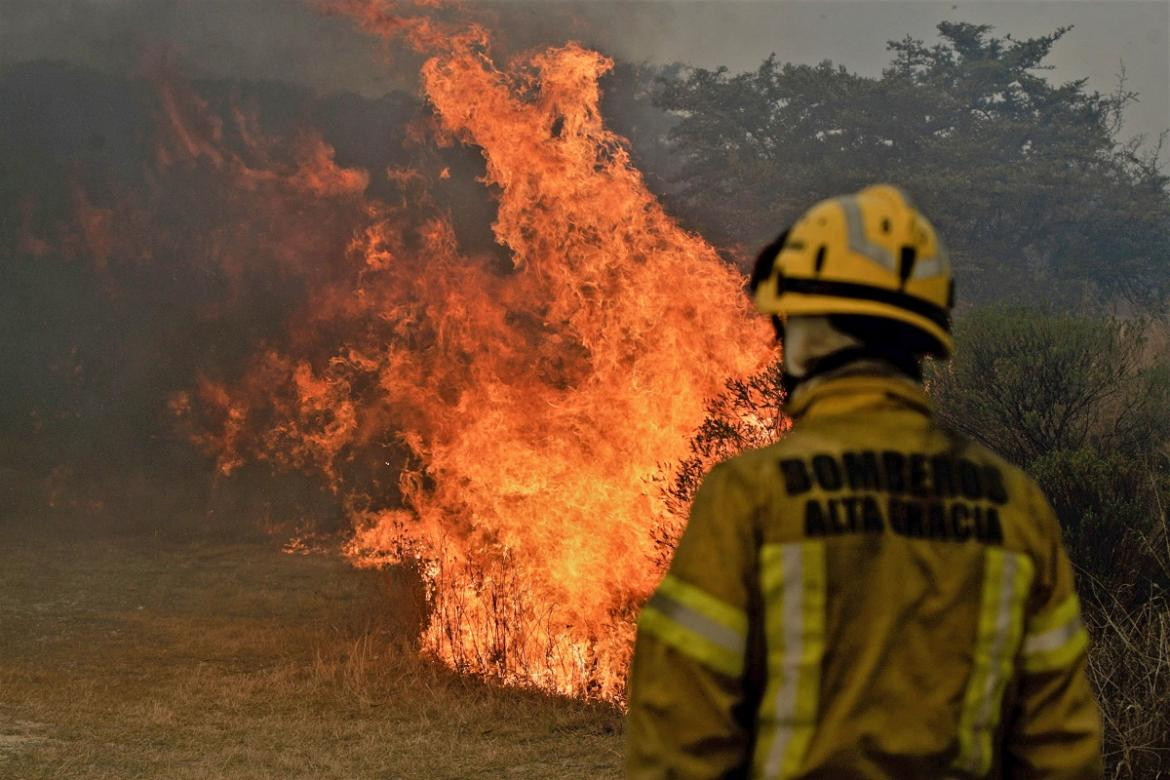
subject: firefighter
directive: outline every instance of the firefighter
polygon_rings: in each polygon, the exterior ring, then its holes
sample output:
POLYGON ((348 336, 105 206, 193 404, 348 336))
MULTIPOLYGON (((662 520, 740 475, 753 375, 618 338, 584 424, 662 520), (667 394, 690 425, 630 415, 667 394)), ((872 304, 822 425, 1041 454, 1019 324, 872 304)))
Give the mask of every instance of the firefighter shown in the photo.
POLYGON ((1057 520, 1044 495, 1025 473, 935 422, 920 378, 923 357, 947 358, 954 348, 949 326, 954 291, 949 263, 933 227, 894 186, 878 185, 816 205, 760 255, 750 286, 758 309, 772 316, 783 347, 784 381, 793 428, 777 443, 718 464, 702 482, 668 572, 640 615, 629 689, 626 771, 630 778, 1101 778, 1101 716, 1084 672, 1087 638, 1057 520))

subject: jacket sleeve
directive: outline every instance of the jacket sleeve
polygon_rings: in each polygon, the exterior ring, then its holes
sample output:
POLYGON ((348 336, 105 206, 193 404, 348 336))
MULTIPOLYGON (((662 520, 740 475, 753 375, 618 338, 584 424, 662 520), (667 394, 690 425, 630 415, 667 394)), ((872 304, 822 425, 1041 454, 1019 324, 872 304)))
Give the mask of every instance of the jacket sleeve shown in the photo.
POLYGON ((751 752, 751 703, 747 700, 745 678, 749 639, 749 615, 755 592, 754 508, 749 486, 726 464, 711 470, 695 497, 688 525, 677 547, 668 573, 640 614, 629 684, 629 710, 626 729, 626 768, 629 779, 745 777, 751 752))
POLYGON ((1103 776, 1101 719, 1098 705, 1086 675, 1086 651, 1089 639, 1082 623, 1071 564, 1060 540, 1060 527, 1050 506, 1037 489, 1037 514, 1046 533, 1045 549, 1039 554, 1020 657, 1019 695, 1007 738, 1008 776, 1024 778, 1099 779, 1103 776))

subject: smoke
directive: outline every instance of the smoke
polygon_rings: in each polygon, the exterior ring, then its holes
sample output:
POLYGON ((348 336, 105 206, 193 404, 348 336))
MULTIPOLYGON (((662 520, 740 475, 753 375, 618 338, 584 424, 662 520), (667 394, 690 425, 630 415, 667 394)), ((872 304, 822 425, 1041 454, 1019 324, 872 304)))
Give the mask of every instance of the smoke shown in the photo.
MULTIPOLYGON (((201 462, 176 426, 165 401, 200 376, 230 373, 259 345, 280 338, 285 317, 333 267, 327 263, 302 262, 300 258, 341 257, 361 210, 334 199, 278 198, 272 182, 246 180, 249 162, 257 173, 265 161, 204 157, 195 130, 169 127, 168 105, 205 106, 204 117, 191 117, 192 126, 213 134, 218 116, 230 118, 221 131, 227 149, 244 145, 243 133, 262 129, 332 127, 349 160, 363 159, 373 169, 389 166, 404 152, 391 141, 420 106, 402 94, 374 101, 343 97, 318 99, 301 89, 205 82, 182 96, 181 81, 120 78, 72 65, 33 63, 9 69, 0 79, 0 103, 7 119, 0 128, 0 210, 12 217, 0 224, 0 259, 6 280, 0 293, 5 390, 0 397, 0 444, 9 490, 22 489, 34 515, 48 509, 77 514, 87 525, 104 519, 115 526, 202 525, 237 499, 208 481, 209 464, 201 462)), ((322 137, 293 132, 283 160, 267 163, 270 170, 323 155, 322 137)), ((303 190, 357 187, 363 175, 337 164, 337 177, 295 181, 303 190)), ((263 522, 267 509, 250 512, 263 522)))
MULTIPOLYGON (((250 459, 228 479, 188 441, 193 431, 178 424, 172 399, 239 376, 258 350, 286 342, 290 314, 304 310, 310 295, 352 268, 332 263, 368 223, 367 202, 396 202, 406 196, 390 172, 413 166, 448 174, 431 185, 462 251, 508 269, 512 260, 494 236, 495 195, 478 181, 486 174, 482 155, 472 146, 422 144, 431 115, 419 95, 418 54, 358 34, 349 20, 324 15, 300 2, 110 2, 5 2, 0 37, 5 65, 0 72, 0 214, 0 262, 6 282, 0 289, 0 358, 5 364, 0 410, 0 504, 44 523, 47 509, 66 522, 118 529, 201 528, 232 532, 242 516, 256 525, 336 527, 345 522, 339 501, 310 470, 250 459), (303 198, 307 166, 324 163, 368 183, 360 198, 303 198)), ((606 81, 605 120, 634 139, 634 158, 654 182, 670 165, 656 141, 668 124, 644 94, 652 73, 621 64, 606 81)), ((534 15, 531 7, 488 7, 480 15, 509 31, 503 49, 565 41, 561 23, 574 13, 568 5, 534 15)), ((352 467, 388 505, 396 501, 401 447, 390 446, 352 467)))
POLYGON ((190 77, 281 81, 319 92, 352 91, 372 97, 413 84, 409 71, 370 67, 377 54, 376 44, 353 34, 352 28, 342 20, 318 15, 309 4, 298 0, 206 0, 175 2, 168 0, 3 0, 4 24, 0 25, 0 67, 38 60, 63 61, 121 75, 138 73, 145 53, 165 48, 176 53, 190 77))
MULTIPOLYGON (((62 61, 125 76, 139 71, 143 53, 163 49, 174 52, 191 78, 276 81, 302 86, 315 93, 350 92, 373 98, 394 90, 413 90, 417 85, 417 60, 404 50, 390 50, 376 39, 356 35, 348 20, 318 13, 316 0, 22 0, 0 0, 0 69, 38 60, 62 61), (379 60, 389 57, 397 67, 376 67, 379 60)), ((652 41, 660 36, 674 13, 669 3, 648 2, 529 0, 522 2, 473 3, 475 14, 494 30, 503 31, 495 43, 514 51, 574 41, 632 62, 652 59, 652 41)))

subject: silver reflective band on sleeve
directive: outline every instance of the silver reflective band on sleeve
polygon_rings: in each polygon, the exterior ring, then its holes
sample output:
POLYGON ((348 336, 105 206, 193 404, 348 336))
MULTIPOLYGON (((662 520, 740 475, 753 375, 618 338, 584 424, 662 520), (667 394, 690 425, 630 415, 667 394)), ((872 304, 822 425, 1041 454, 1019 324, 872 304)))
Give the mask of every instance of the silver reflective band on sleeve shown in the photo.
POLYGON ((745 651, 746 637, 732 629, 715 621, 658 591, 647 603, 647 607, 660 613, 678 625, 700 636, 730 653, 741 654, 745 651))
POLYGON ((1029 630, 1022 647, 1022 663, 1024 671, 1030 673, 1043 672, 1067 667, 1077 662, 1088 643, 1088 637, 1081 620, 1079 602, 1074 592, 1047 615, 1038 616, 1029 623, 1029 630))
POLYGON ((1052 652, 1060 649, 1076 638, 1083 628, 1079 615, 1074 615, 1068 622, 1039 634, 1027 637, 1023 647, 1024 656, 1033 656, 1038 654, 1052 652))
POLYGON ((748 618, 743 610, 714 596, 706 590, 667 573, 654 595, 645 605, 638 620, 638 632, 654 638, 684 655, 719 673, 734 677, 740 676, 744 669, 748 618))

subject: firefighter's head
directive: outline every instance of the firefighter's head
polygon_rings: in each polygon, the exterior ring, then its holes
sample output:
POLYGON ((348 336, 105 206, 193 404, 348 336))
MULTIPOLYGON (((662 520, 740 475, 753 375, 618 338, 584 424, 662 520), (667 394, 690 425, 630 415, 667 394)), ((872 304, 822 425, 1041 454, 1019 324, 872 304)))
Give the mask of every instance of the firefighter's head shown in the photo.
POLYGON ((810 208, 794 225, 760 253, 750 283, 757 309, 772 316, 779 336, 785 343, 785 371, 791 378, 800 379, 861 359, 881 360, 917 378, 923 356, 949 357, 954 347, 950 331, 950 311, 953 305, 953 284, 949 260, 931 223, 911 205, 903 193, 891 185, 874 185, 854 194, 825 200, 810 208))

